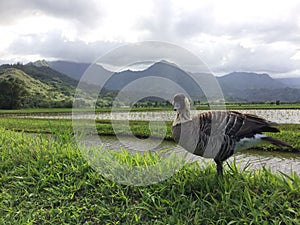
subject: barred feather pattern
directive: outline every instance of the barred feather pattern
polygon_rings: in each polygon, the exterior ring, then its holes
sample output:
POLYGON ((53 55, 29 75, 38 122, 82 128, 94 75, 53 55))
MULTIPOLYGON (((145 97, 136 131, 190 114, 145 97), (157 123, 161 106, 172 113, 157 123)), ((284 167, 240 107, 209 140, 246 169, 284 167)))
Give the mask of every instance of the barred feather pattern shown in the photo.
POLYGON ((272 127, 275 123, 266 120, 260 117, 250 114, 244 114, 234 111, 209 111, 197 115, 190 120, 184 123, 175 125, 172 130, 175 141, 192 153, 209 158, 213 158, 219 161, 224 161, 235 153, 234 148, 237 142, 244 138, 253 138, 255 134, 260 134, 263 132, 280 132, 277 128, 272 127), (199 134, 195 134, 196 131, 199 134))
POLYGON ((262 134, 264 132, 280 132, 275 126, 279 124, 277 124, 255 115, 251 114, 245 114, 235 111, 208 111, 197 115, 192 118, 190 116, 189 100, 183 94, 178 94, 174 96, 173 106, 177 113, 173 123, 172 132, 173 137, 176 142, 188 151, 194 154, 207 158, 213 158, 217 165, 218 174, 222 174, 222 162, 224 161, 238 151, 251 147, 262 141, 267 141, 273 144, 286 147, 291 147, 290 145, 282 141, 267 136, 262 134))

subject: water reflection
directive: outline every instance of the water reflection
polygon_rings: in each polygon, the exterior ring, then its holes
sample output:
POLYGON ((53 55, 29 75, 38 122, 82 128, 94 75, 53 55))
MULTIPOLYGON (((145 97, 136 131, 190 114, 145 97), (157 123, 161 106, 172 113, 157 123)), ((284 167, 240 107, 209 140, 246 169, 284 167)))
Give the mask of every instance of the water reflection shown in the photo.
MULTIPOLYGON (((256 170, 265 168, 269 168, 273 172, 282 172, 286 174, 290 174, 292 172, 296 172, 300 177, 300 154, 295 153, 275 152, 268 152, 253 150, 246 150, 228 159, 227 162, 232 162, 236 159, 236 164, 242 169, 256 170)), ((179 146, 172 142, 164 141, 159 144, 156 148, 151 148, 150 146, 153 146, 153 139, 146 139, 141 142, 143 145, 140 149, 136 149, 137 145, 135 139, 127 138, 125 142, 120 143, 120 141, 115 137, 105 137, 101 136, 101 140, 105 147, 109 149, 116 150, 121 150, 125 148, 128 151, 137 152, 135 151, 144 152, 145 150, 145 146, 149 146, 150 151, 162 151, 162 154, 168 154, 173 151, 180 155, 185 156, 188 162, 198 161, 199 164, 204 166, 213 161, 210 159, 205 159, 186 152, 186 151, 179 146)))

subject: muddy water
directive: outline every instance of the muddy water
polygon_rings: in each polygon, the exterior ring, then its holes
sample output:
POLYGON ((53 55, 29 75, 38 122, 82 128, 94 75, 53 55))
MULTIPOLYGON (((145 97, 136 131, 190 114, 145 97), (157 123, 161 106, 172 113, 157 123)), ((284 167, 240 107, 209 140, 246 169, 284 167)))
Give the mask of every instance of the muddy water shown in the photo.
MULTIPOLYGON (((236 163, 241 169, 254 170, 266 168, 269 168, 272 172, 289 174, 292 172, 296 172, 300 177, 300 154, 293 153, 277 152, 268 152, 253 150, 247 150, 242 152, 235 155, 227 160, 229 162, 236 160, 236 163)), ((154 151, 158 151, 168 149, 167 151, 162 154, 167 154, 173 151, 180 155, 185 156, 187 162, 198 161, 201 165, 205 165, 214 161, 211 159, 207 159, 187 153, 184 149, 172 142, 155 140, 156 139, 145 139, 143 140, 135 138, 122 138, 121 141, 115 137, 101 137, 101 141, 104 146, 109 149, 115 150, 124 149, 124 147, 127 151, 138 152, 144 152, 149 150, 154 151)))

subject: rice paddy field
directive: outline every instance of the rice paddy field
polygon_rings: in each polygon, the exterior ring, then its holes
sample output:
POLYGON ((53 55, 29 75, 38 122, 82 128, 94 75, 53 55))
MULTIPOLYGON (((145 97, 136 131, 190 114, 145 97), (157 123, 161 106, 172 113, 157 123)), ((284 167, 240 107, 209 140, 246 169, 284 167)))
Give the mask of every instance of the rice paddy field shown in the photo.
MULTIPOLYGON (((167 179, 150 185, 141 186, 125 185, 117 183, 95 171, 82 155, 74 138, 71 119, 59 119, 23 118, 11 116, 2 116, 0 120, 0 177, 1 181, 0 202, 0 224, 300 224, 300 177, 295 173, 273 173, 267 168, 256 170, 241 168, 237 162, 231 162, 226 165, 224 177, 217 177, 214 163, 209 164, 204 167, 195 162, 186 164, 167 179)), ((272 135, 293 145, 293 149, 279 149, 269 145, 262 146, 259 150, 266 151, 288 151, 292 154, 299 155, 300 143, 300 124, 283 124, 280 128, 282 132, 272 135)), ((135 154, 129 154, 126 150, 113 152, 115 158, 125 163, 130 167, 154 165, 160 160, 160 155, 146 151, 143 155, 135 154)), ((134 120, 129 122, 131 131, 136 137, 145 138, 151 135, 149 128, 149 121, 134 120)), ((96 128, 99 135, 115 135, 111 121, 97 119, 96 128)), ((171 141, 171 122, 167 122, 165 140, 171 141)), ((120 134, 126 135, 125 130, 120 129, 120 134)), ((101 156, 105 159, 106 155, 101 156)))

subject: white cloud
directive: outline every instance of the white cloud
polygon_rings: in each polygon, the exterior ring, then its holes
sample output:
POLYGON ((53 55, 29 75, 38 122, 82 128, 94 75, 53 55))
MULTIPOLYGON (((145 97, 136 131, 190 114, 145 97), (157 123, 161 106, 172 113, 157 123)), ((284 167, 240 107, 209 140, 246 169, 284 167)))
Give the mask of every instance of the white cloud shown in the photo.
POLYGON ((21 36, 13 42, 12 42, 10 47, 10 51, 13 56, 24 56, 25 59, 27 54, 30 56, 39 55, 44 58, 51 58, 62 59, 81 62, 91 62, 95 60, 100 56, 106 53, 121 44, 114 42, 98 41, 90 43, 85 42, 80 40, 72 41, 68 40, 63 36, 61 32, 57 31, 57 32, 38 34, 25 35, 21 36))
POLYGON ((254 0, 250 1, 229 0, 225 1, 211 0, 194 1, 190 0, 159 1, 155 0, 103 1, 93 0, 89 1, 79 0, 44 1, 34 0, 11 0, 0 2, 0 33, 0 52, 1 62, 20 60, 28 61, 39 57, 50 59, 55 58, 87 62, 95 59, 116 46, 137 41, 153 40, 170 42, 187 48, 199 56, 217 73, 223 73, 240 70, 268 72, 275 75, 285 76, 300 71, 300 60, 299 56, 300 40, 300 1, 295 0, 285 1, 254 0))
POLYGON ((295 54, 291 57, 289 58, 296 61, 300 60, 300 49, 297 49, 295 54))

